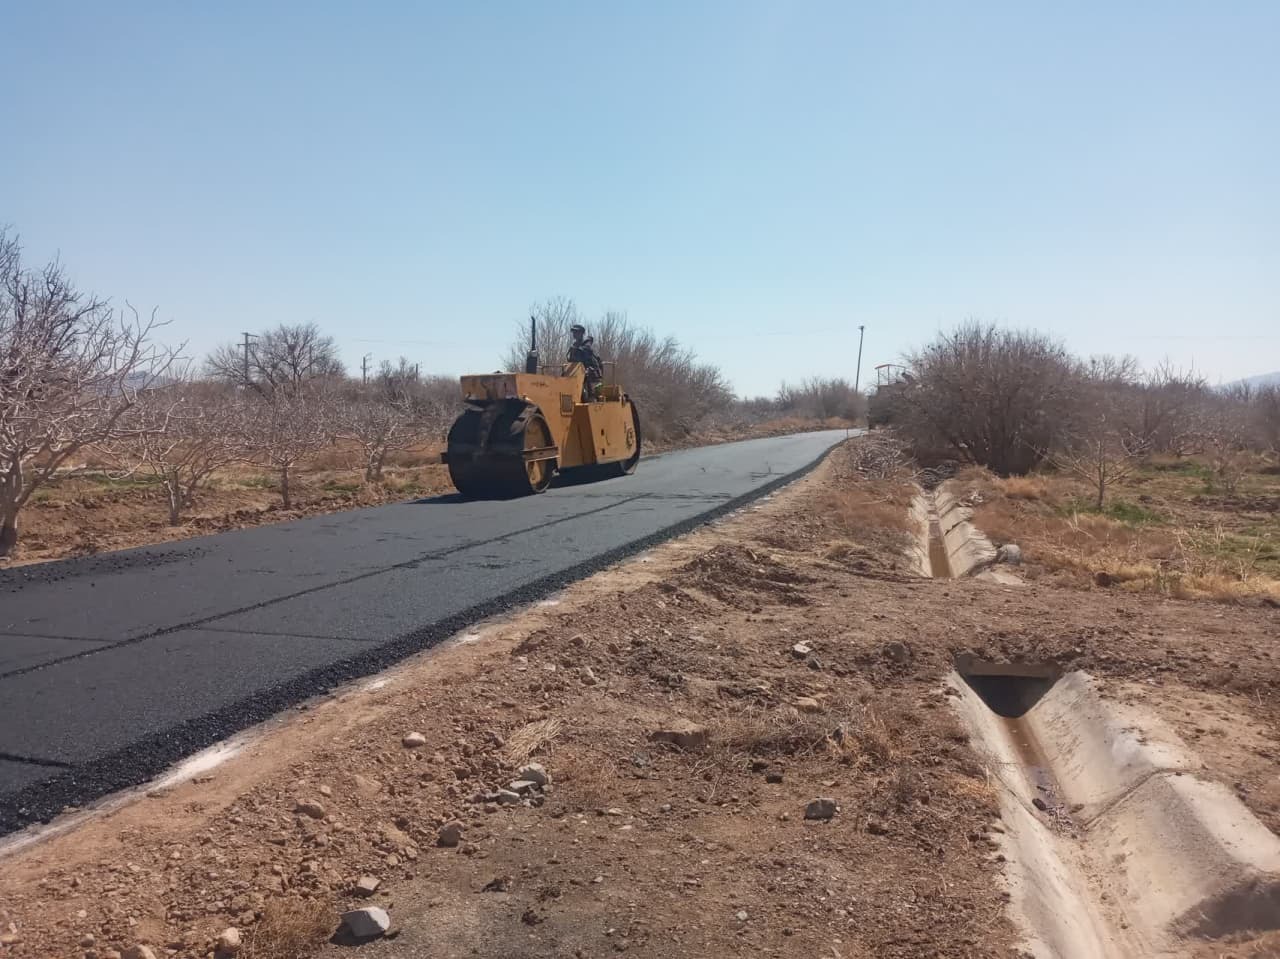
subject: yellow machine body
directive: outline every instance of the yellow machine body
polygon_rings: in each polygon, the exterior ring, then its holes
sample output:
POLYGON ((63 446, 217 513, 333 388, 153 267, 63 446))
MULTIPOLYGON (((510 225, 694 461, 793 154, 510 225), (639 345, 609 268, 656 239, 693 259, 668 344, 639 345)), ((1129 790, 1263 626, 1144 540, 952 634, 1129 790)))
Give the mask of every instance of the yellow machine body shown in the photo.
POLYGON ((457 488, 465 495, 488 497, 542 492, 556 473, 593 468, 602 475, 624 475, 633 471, 640 455, 641 439, 638 414, 633 403, 617 385, 598 385, 590 397, 584 397, 585 370, 580 363, 567 365, 558 376, 544 373, 499 373, 462 376, 460 385, 467 408, 450 431, 445 459, 457 488))

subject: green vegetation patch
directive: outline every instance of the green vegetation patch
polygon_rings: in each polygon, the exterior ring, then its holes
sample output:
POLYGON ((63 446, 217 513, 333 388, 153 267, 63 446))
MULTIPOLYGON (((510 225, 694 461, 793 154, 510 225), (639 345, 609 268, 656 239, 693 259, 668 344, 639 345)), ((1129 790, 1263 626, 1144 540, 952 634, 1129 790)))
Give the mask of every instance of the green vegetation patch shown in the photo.
POLYGON ((1072 498, 1056 509, 1060 515, 1086 514, 1101 515, 1125 524, 1135 526, 1156 524, 1166 522, 1167 518, 1163 514, 1147 508, 1142 505, 1119 499, 1109 498, 1100 510, 1094 502, 1079 498, 1072 498))
POLYGON ((320 487, 325 491, 329 492, 352 493, 361 489, 362 483, 358 481, 342 481, 330 479, 323 482, 320 487))

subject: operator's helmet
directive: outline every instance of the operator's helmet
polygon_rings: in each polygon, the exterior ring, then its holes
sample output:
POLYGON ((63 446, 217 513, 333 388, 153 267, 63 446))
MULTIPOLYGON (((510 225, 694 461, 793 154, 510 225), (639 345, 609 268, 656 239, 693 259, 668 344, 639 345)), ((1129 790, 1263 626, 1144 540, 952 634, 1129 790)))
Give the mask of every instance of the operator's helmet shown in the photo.
POLYGON ((584 326, 580 324, 575 324, 570 327, 570 333, 576 337, 574 338, 580 338, 584 335, 586 331, 584 326))

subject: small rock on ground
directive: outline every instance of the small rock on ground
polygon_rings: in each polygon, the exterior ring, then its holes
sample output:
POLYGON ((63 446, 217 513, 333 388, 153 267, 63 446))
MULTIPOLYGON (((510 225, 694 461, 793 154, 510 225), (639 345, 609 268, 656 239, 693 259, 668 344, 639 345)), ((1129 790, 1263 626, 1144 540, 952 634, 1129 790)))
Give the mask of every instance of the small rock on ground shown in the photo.
POLYGON ((834 817, 837 811, 836 801, 832 798, 818 797, 806 805, 804 817, 808 820, 828 820, 834 817))
POLYGON ((298 801, 293 809, 295 813, 319 820, 324 818, 326 814, 325 808, 320 802, 313 800, 298 801))
POLYGON ((886 658, 899 665, 906 665, 911 659, 911 653, 909 648, 904 643, 898 642, 890 642, 883 647, 883 653, 886 658))
POLYGON ((997 562, 1013 565, 1021 565, 1023 561, 1022 551, 1019 545, 1012 543, 1001 545, 997 551, 997 562))
POLYGON ((451 848, 456 847, 461 840, 464 828, 462 823, 458 821, 452 821, 441 827, 438 834, 437 843, 440 847, 451 848))
POLYGON ((342 916, 342 925, 356 939, 370 939, 383 935, 390 929, 391 923, 390 916, 383 908, 372 906, 346 912, 342 916))
POLYGON ((550 782, 550 777, 545 767, 537 763, 531 763, 520 767, 517 774, 518 779, 532 782, 540 787, 545 786, 550 782))
POLYGON ((683 725, 675 727, 657 730, 650 734, 650 741, 667 743, 689 752, 700 751, 706 747, 708 739, 708 731, 705 727, 690 725, 683 725))
POLYGON ((355 887, 355 894, 365 897, 373 895, 377 890, 380 885, 380 881, 376 877, 365 875, 358 880, 355 887))
POLYGON ((402 739, 402 745, 406 748, 413 749, 425 746, 427 741, 424 734, 417 732, 412 732, 405 735, 402 739))
POLYGON ((241 949, 242 941, 239 930, 234 927, 227 927, 218 937, 216 944, 216 954, 220 957, 226 956, 228 957, 237 955, 241 949))

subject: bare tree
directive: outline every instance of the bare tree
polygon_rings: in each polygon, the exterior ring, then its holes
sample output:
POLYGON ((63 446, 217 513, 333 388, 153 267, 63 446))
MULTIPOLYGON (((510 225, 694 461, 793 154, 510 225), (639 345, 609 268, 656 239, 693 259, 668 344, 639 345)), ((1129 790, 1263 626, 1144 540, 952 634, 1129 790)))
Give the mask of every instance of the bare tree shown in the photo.
POLYGON ((179 525, 183 511, 194 505, 196 491, 218 471, 244 459, 247 451, 240 417, 242 407, 214 384, 192 382, 185 377, 178 382, 167 384, 144 395, 129 417, 134 428, 122 451, 135 467, 157 477, 166 489, 169 525, 179 525))
POLYGON ((778 405, 782 411, 818 419, 840 418, 855 421, 865 415, 866 409, 865 397, 854 389, 850 382, 842 378, 805 378, 797 388, 783 383, 778 392, 778 405))
POLYGON ((70 459, 88 447, 110 443, 138 428, 125 419, 140 394, 162 379, 174 355, 154 345, 150 337, 157 326, 154 315, 143 321, 132 307, 118 313, 103 300, 77 291, 56 260, 38 271, 22 268, 19 240, 0 231, 0 556, 10 555, 19 540, 19 513, 37 488, 50 480, 70 459))
POLYGON ((1089 484, 1095 495, 1095 507, 1101 511, 1104 507, 1107 493, 1114 485, 1130 475, 1141 465, 1141 458, 1150 449, 1141 438, 1132 433, 1112 415, 1102 408, 1092 416, 1080 418, 1059 448, 1049 454, 1049 460, 1060 470, 1075 475, 1089 484))
POLYGON ((1258 389, 1253 401, 1252 419, 1257 443, 1263 451, 1273 454, 1280 454, 1280 385, 1267 385, 1258 389))
MULTIPOLYGON (((711 416, 731 409, 734 394, 717 367, 699 362, 692 352, 682 347, 674 337, 662 337, 632 323, 624 313, 609 310, 594 323, 588 323, 572 300, 560 297, 535 305, 532 312, 537 322, 540 353, 544 364, 557 372, 566 357, 572 324, 582 323, 594 338, 596 350, 605 362, 607 379, 620 383, 637 404, 648 437, 688 436, 711 416)), ((508 369, 522 369, 528 344, 528 326, 522 322, 505 359, 508 369)))
POLYGON ((363 389, 343 401, 337 412, 337 435, 355 443, 361 448, 366 482, 378 482, 381 477, 388 453, 412 449, 422 445, 430 436, 443 432, 446 413, 434 403, 417 399, 407 390, 391 394, 384 390, 363 389))
POLYGON ((1230 496, 1234 496, 1250 465, 1250 413, 1255 401, 1255 391, 1245 384, 1218 393, 1207 405, 1204 411, 1200 433, 1212 470, 1212 484, 1230 496))
POLYGON ((247 461, 276 471, 283 508, 292 508, 291 482, 294 470, 301 461, 322 449, 332 438, 332 399, 320 389, 302 388, 295 390, 280 390, 264 397, 242 399, 239 405, 239 420, 246 445, 250 450, 247 461))
POLYGON ((247 349, 243 344, 225 344, 217 348, 205 359, 205 371, 208 376, 226 383, 250 387, 261 393, 273 393, 280 390, 297 391, 312 379, 341 377, 344 371, 333 338, 322 334, 315 323, 283 324, 260 333, 250 339, 247 349))
POLYGON ((1077 367, 1061 344, 1036 332, 1004 330, 991 324, 967 322, 907 358, 913 372, 909 384, 894 393, 894 416, 918 447, 948 446, 959 456, 1004 475, 1026 473, 1040 462, 1073 409, 1079 380, 1077 367))
POLYGON ((1169 363, 1164 362, 1155 367, 1142 381, 1136 415, 1130 429, 1150 451, 1184 456, 1196 447, 1198 417, 1208 392, 1207 386, 1202 378, 1189 371, 1176 370, 1169 363))
POLYGON ((1095 508, 1104 509, 1107 492, 1117 483, 1133 473, 1141 464, 1141 458, 1150 450, 1150 441, 1132 426, 1142 402, 1139 366, 1133 357, 1099 356, 1081 365, 1073 409, 1064 421, 1054 447, 1043 452, 1054 466, 1087 482, 1095 493, 1095 508))

